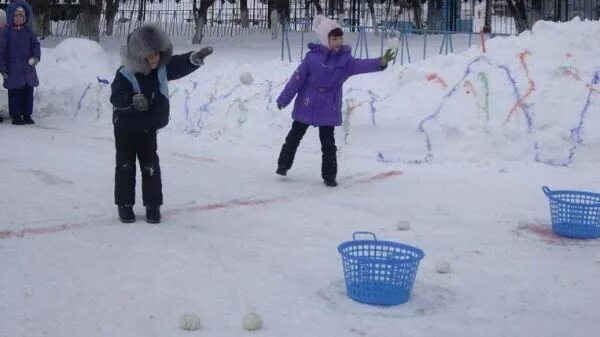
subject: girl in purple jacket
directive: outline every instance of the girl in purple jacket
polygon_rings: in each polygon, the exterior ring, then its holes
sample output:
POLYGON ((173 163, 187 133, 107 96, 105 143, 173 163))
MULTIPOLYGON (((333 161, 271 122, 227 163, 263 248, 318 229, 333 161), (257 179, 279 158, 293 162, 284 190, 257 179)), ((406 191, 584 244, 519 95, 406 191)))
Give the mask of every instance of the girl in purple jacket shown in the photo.
POLYGON ((39 83, 35 67, 39 63, 41 54, 40 44, 31 27, 32 13, 31 7, 27 2, 20 0, 12 0, 8 8, 7 15, 7 28, 0 30, 0 73, 4 80, 4 87, 8 89, 9 103, 9 112, 13 125, 33 124, 34 122, 31 116, 33 109, 33 97, 34 89, 39 83))
POLYGON ((277 99, 277 105, 280 110, 289 104, 296 95, 292 116, 294 121, 282 147, 278 161, 277 174, 285 176, 292 165, 299 143, 310 125, 319 127, 319 133, 322 149, 322 177, 326 186, 336 187, 337 163, 334 128, 342 123, 342 85, 350 76, 384 70, 394 54, 387 53, 383 58, 369 59, 354 59, 351 54, 351 47, 343 44, 343 32, 340 25, 335 21, 318 14, 314 20, 315 32, 321 44, 308 43, 309 51, 303 61, 293 74, 283 91, 277 99))

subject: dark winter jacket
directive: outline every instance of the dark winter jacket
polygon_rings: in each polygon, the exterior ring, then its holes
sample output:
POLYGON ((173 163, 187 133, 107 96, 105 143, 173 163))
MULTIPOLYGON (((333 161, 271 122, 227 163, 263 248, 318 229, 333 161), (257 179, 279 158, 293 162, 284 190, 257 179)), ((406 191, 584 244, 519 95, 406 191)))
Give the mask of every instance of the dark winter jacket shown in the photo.
POLYGON ((366 73, 380 71, 384 69, 381 65, 381 58, 367 59, 355 59, 351 54, 351 47, 345 45, 338 51, 333 51, 321 44, 309 43, 309 51, 300 65, 290 79, 281 94, 277 99, 277 103, 283 106, 287 106, 297 94, 293 110, 292 118, 296 121, 315 126, 337 126, 342 124, 342 85, 351 76, 366 73))
POLYGON ((8 89, 19 89, 27 85, 34 87, 39 85, 36 68, 28 63, 30 58, 35 57, 39 62, 41 55, 40 44, 36 36, 31 27, 32 13, 29 3, 18 1, 11 1, 7 13, 8 25, 0 31, 0 72, 4 72, 8 74, 8 78, 4 80, 4 87, 8 89), (13 14, 18 7, 24 7, 27 16, 25 25, 20 27, 16 27, 13 22, 13 14))
POLYGON ((133 32, 128 38, 127 45, 122 52, 123 67, 135 75, 141 91, 150 103, 148 111, 137 111, 132 104, 132 98, 136 93, 131 82, 118 70, 111 86, 112 90, 110 100, 113 105, 113 122, 115 129, 122 131, 156 130, 165 126, 168 122, 170 110, 168 97, 161 93, 158 69, 151 69, 145 58, 152 52, 160 52, 160 60, 159 67, 166 66, 167 80, 175 80, 185 76, 199 68, 192 64, 189 59, 190 53, 172 56, 172 45, 166 33, 156 26, 146 25, 133 32))

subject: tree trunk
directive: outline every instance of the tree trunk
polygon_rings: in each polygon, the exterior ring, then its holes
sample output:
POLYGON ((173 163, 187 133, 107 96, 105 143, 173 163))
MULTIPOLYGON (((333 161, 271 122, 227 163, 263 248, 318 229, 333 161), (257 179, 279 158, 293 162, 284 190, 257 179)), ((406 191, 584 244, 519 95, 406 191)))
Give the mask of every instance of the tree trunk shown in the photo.
POLYGON ((342 26, 344 26, 345 22, 344 4, 344 0, 336 0, 336 8, 338 15, 338 23, 342 26))
POLYGON ((249 17, 248 0, 240 0, 240 13, 241 25, 244 29, 249 27, 249 17))
POLYGON ((194 9, 196 19, 197 17, 196 26, 196 32, 191 43, 196 44, 201 44, 203 36, 203 29, 207 21, 207 15, 209 7, 214 4, 214 0, 200 0, 200 7, 197 11, 195 6, 194 9))
POLYGON ((485 21, 483 29, 484 34, 485 33, 491 33, 492 30, 491 25, 491 12, 492 4, 493 0, 488 0, 486 1, 485 12, 485 21))
POLYGON ((540 20, 543 20, 543 4, 542 0, 532 0, 532 14, 530 20, 532 27, 534 23, 540 20))
POLYGON ((311 2, 315 7, 317 15, 321 15, 323 14, 323 10, 319 0, 306 0, 305 4, 306 8, 306 18, 310 17, 309 16, 309 8, 311 2))
POLYGON ((279 32, 282 27, 284 28, 289 21, 290 13, 290 4, 289 0, 269 0, 268 3, 269 23, 269 27, 271 30, 271 39, 277 39, 279 32))
POLYGON ((50 35, 51 31, 50 23, 51 9, 50 4, 48 0, 30 0, 33 12, 33 28, 37 35, 42 39, 50 35))
POLYGON ((421 0, 412 0, 412 3, 411 3, 413 10, 415 25, 416 29, 423 29, 423 23, 422 16, 423 10, 421 0))
POLYGON ((442 0, 429 0, 428 3, 428 14, 427 12, 428 29, 435 31, 440 31, 444 29, 445 22, 443 22, 443 15, 442 10, 443 12, 442 0))
POLYGON ((146 0, 140 0, 138 12, 138 23, 144 22, 145 20, 146 4, 146 0))
POLYGON ((329 17, 333 17, 335 14, 336 7, 337 1, 338 0, 328 0, 328 13, 327 13, 329 17))
POLYGON ((280 25, 279 18, 279 16, 276 9, 272 9, 270 13, 271 27, 271 38, 274 40, 278 38, 280 25))
POLYGON ((106 0, 106 19, 105 34, 108 36, 112 36, 114 28, 114 21, 117 14, 118 13, 119 5, 120 0, 106 0))
POLYGON ((374 34, 375 36, 379 36, 379 33, 377 19, 375 15, 374 5, 373 2, 375 0, 367 0, 367 4, 369 13, 370 13, 372 22, 372 26, 374 30, 374 34))
POLYGON ((514 20, 516 28, 518 33, 522 33, 524 31, 529 29, 526 13, 525 7, 524 0, 506 0, 508 8, 514 20))
POLYGON ((95 41, 99 42, 99 32, 100 18, 102 7, 102 0, 80 0, 80 4, 81 12, 77 19, 77 27, 79 34, 88 38, 95 41))

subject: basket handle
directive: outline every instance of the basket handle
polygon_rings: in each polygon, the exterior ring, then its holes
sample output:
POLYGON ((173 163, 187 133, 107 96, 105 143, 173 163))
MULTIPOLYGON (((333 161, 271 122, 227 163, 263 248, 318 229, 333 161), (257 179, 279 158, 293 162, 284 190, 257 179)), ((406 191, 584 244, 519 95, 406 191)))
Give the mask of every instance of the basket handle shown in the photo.
POLYGON ((353 240, 355 241, 357 240, 356 236, 359 235, 368 235, 373 237, 373 240, 377 240, 377 239, 376 235, 372 232, 364 231, 358 231, 353 233, 353 240))
POLYGON ((551 193, 551 191, 547 186, 543 186, 542 188, 542 192, 543 191, 545 195, 549 197, 551 193))

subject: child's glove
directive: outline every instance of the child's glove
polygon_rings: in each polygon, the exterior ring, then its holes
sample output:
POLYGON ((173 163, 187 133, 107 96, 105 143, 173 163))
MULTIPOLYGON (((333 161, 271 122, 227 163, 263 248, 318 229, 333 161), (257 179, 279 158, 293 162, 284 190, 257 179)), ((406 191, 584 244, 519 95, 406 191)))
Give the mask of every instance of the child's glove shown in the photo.
POLYGON ((39 60, 35 57, 30 57, 28 61, 28 64, 31 66, 35 67, 39 62, 39 60))
POLYGON ((135 94, 133 97, 132 102, 135 109, 139 111, 147 111, 149 108, 149 103, 147 99, 144 95, 140 93, 141 94, 135 94))
POLYGON ((280 110, 282 110, 284 107, 281 103, 277 102, 277 108, 280 110))
POLYGON ((384 55, 382 56, 381 61, 381 66, 385 67, 386 66, 387 66, 389 62, 393 60, 395 55, 395 52, 392 51, 392 49, 387 49, 384 55))
POLYGON ((204 47, 198 51, 192 52, 190 55, 190 61, 193 65, 198 66, 202 66, 204 63, 204 58, 209 55, 213 53, 213 48, 211 47, 204 47))
POLYGON ((8 77, 8 76, 7 72, 3 71, 5 72, 1 72, 0 74, 5 81, 8 77))

